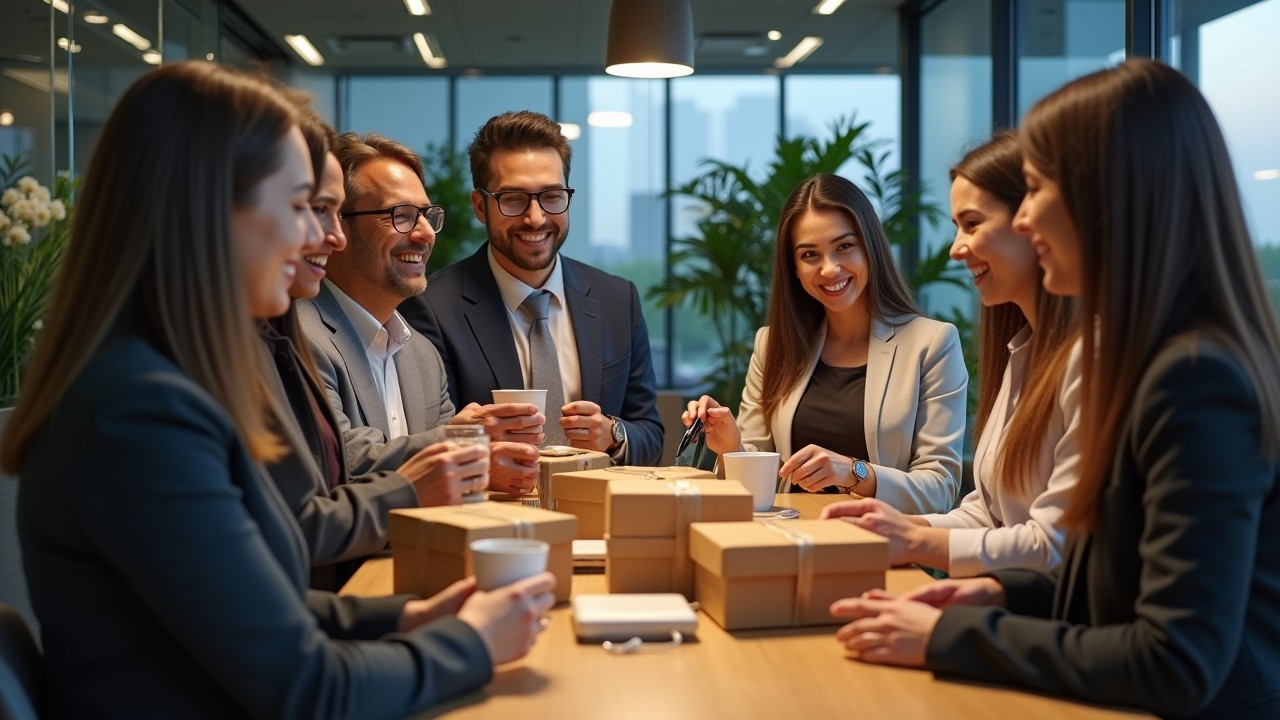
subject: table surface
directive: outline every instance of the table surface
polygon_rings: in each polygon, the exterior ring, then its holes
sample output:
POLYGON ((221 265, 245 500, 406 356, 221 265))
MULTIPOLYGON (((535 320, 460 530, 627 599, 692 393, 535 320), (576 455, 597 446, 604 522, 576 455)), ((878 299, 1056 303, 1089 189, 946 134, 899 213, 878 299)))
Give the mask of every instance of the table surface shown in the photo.
MULTIPOLYGON (((577 642, 567 602, 550 611, 550 625, 527 658, 499 667, 489 685, 428 711, 419 717, 553 719, 635 718, 671 720, 687 718, 825 718, 839 716, 865 718, 989 718, 994 716, 1052 718, 1132 718, 1149 716, 1081 704, 1003 688, 937 679, 927 671, 875 666, 850 659, 833 637, 835 626, 728 632, 700 612, 696 638, 675 649, 616 655, 605 652, 599 645, 577 642)), ((368 559, 341 591, 347 595, 374 596, 392 593, 392 561, 388 556, 368 559)), ((780 494, 777 504, 797 508, 803 517, 816 517, 824 505, 844 498, 832 495, 780 494)), ((888 591, 901 593, 932 579, 915 568, 896 568, 887 573, 888 591)), ((574 593, 606 593, 603 574, 575 574, 572 587, 574 593)))

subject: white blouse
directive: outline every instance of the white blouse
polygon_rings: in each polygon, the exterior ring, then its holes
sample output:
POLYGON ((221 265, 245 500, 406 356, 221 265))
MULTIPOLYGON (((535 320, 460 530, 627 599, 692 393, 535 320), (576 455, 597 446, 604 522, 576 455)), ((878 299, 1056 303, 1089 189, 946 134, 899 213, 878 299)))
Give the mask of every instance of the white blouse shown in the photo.
POLYGON ((949 540, 950 574, 955 577, 974 576, 996 568, 1025 567, 1051 570, 1061 563, 1065 534, 1058 524, 1068 497, 1078 477, 1079 450, 1077 436, 1080 418, 1081 342, 1074 343, 1058 394, 1058 401, 1040 448, 1039 472, 1027 488, 1015 491, 1003 488, 995 474, 995 464, 1005 429, 1016 408, 1027 372, 1031 331, 1027 326, 1009 342, 1010 356, 992 412, 976 446, 973 469, 975 488, 952 512, 922 516, 931 526, 951 529, 949 540))

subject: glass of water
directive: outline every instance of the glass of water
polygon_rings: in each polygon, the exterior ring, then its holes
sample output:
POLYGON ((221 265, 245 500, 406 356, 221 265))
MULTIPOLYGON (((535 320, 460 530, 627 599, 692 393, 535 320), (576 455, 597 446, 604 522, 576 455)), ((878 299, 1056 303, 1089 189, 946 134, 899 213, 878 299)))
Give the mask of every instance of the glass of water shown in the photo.
MULTIPOLYGON (((445 425, 445 438, 453 447, 458 448, 470 445, 479 445, 484 447, 486 455, 488 455, 490 442, 483 425, 445 425)), ((488 485, 488 474, 487 469, 483 475, 467 479, 473 489, 462 496, 463 503, 480 502, 487 500, 485 489, 488 485)))

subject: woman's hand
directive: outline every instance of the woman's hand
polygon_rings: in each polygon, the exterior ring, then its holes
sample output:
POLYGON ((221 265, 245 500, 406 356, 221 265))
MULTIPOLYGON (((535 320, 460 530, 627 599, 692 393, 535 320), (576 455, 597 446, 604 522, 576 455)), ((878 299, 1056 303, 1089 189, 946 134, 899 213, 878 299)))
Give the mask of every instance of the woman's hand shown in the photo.
POLYGON ((1004 607, 1005 601, 1005 593, 1002 585, 992 577, 943 580, 923 585, 903 595, 902 599, 924 603, 940 609, 955 605, 1004 607))
POLYGON ((810 444, 792 455, 780 468, 779 475, 808 492, 819 492, 827 486, 849 485, 852 477, 852 459, 816 445, 810 444))
POLYGON ((555 603, 553 592, 556 582, 556 577, 547 571, 490 592, 477 591, 468 599, 457 614, 458 618, 472 627, 482 638, 494 666, 521 658, 530 651, 538 635, 544 628, 543 616, 555 603))
POLYGON ((475 591, 475 577, 469 577, 455 582, 442 591, 427 599, 408 601, 403 608, 399 627, 402 632, 411 630, 433 620, 457 613, 464 603, 475 591))
POLYGON ((836 632, 836 640, 859 659, 868 662, 921 668, 925 661, 925 650, 942 611, 927 604, 907 600, 865 596, 836 601, 830 608, 831 614, 840 617, 856 618, 836 632))
POLYGON ((703 395, 698 400, 689 402, 686 410, 680 418, 687 428, 697 419, 703 420, 703 431, 706 437, 706 445, 709 450, 721 455, 727 452, 743 451, 741 434, 731 411, 709 396, 703 395))
POLYGON ((916 562, 945 570, 949 568, 949 534, 947 530, 929 526, 921 517, 906 515, 878 499, 869 498, 827 505, 819 516, 824 519, 839 519, 882 536, 889 540, 890 564, 897 565, 916 562))

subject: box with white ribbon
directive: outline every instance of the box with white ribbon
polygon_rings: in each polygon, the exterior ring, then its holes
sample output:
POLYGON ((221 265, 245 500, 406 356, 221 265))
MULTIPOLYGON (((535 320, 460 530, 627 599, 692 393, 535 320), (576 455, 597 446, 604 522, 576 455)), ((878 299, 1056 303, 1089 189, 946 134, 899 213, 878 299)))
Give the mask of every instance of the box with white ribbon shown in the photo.
POLYGON ((856 596, 868 590, 884 587, 885 573, 890 564, 887 539, 839 520, 787 520, 726 523, 695 523, 690 530, 690 554, 695 567, 695 594, 702 610, 726 630, 839 624, 846 622, 829 614, 829 607, 837 599, 856 596))
POLYGON ((713 473, 693 468, 681 467, 656 467, 619 466, 577 471, 557 471, 546 482, 539 485, 540 496, 546 499, 541 507, 575 515, 579 518, 578 537, 582 539, 603 539, 606 531, 605 502, 607 485, 612 481, 643 479, 664 482, 681 479, 717 479, 713 473))
POLYGON ((547 567, 557 578, 556 601, 567 601, 570 594, 573 568, 572 541, 576 537, 577 520, 575 516, 509 503, 483 502, 469 505, 391 510, 389 514, 389 534, 392 546, 394 570, 394 592, 431 596, 473 572, 469 546, 472 541, 487 538, 535 538, 550 543, 547 567))
POLYGON ((695 522, 728 522, 750 520, 752 516, 752 495, 738 483, 712 479, 700 480, 678 479, 657 481, 650 479, 622 479, 609 481, 606 488, 606 510, 607 542, 606 583, 609 593, 650 593, 679 592, 692 599, 693 585, 693 568, 689 554, 689 526, 695 522))

